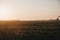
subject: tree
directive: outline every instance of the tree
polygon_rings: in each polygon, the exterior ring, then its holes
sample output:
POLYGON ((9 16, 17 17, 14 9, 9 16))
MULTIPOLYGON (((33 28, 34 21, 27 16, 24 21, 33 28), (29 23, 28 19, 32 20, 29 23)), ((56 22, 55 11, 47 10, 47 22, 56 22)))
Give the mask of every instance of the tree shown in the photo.
POLYGON ((60 16, 58 16, 56 21, 58 22, 60 19, 59 20, 60 16))

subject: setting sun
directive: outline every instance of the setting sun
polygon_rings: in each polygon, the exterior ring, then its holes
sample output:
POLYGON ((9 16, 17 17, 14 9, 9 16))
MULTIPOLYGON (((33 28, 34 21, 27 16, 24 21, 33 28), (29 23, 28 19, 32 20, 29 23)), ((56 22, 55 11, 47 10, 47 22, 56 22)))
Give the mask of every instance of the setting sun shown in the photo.
POLYGON ((8 18, 9 14, 8 13, 8 8, 0 7, 0 20, 4 20, 4 19, 8 18))
POLYGON ((60 6, 58 1, 56 0, 51 1, 53 0, 28 0, 30 1, 24 0, 17 0, 19 1, 15 0, 3 0, 1 1, 0 2, 0 20, 18 20, 16 19, 25 20, 45 20, 54 19, 58 16, 60 16, 60 6))

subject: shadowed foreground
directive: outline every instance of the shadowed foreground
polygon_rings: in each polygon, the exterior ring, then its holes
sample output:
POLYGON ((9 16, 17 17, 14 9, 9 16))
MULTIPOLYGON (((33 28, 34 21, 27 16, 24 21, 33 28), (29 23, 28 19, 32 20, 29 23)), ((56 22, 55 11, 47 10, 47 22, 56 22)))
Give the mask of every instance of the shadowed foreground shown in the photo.
POLYGON ((0 40, 59 40, 60 36, 60 20, 59 22, 53 21, 0 21, 0 40))

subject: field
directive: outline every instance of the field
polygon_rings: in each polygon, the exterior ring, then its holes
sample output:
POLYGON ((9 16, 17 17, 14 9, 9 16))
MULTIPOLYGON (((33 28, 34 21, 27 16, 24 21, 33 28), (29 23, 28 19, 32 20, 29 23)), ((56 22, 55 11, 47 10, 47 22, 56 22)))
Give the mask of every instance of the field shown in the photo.
POLYGON ((58 21, 0 21, 0 40, 59 40, 60 38, 60 21, 56 22, 58 21))

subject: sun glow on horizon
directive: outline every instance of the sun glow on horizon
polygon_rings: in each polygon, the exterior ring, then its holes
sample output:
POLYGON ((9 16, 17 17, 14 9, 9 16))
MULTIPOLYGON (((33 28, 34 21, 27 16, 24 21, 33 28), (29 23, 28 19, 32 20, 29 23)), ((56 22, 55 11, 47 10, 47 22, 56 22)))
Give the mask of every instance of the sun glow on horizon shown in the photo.
POLYGON ((16 19, 23 20, 47 20, 54 19, 58 16, 60 16, 60 6, 58 0, 27 0, 29 1, 25 0, 0 0, 0 20, 18 20, 16 19))
POLYGON ((2 7, 0 7, 0 20, 4 20, 8 18, 9 14, 8 13, 8 8, 2 7))

